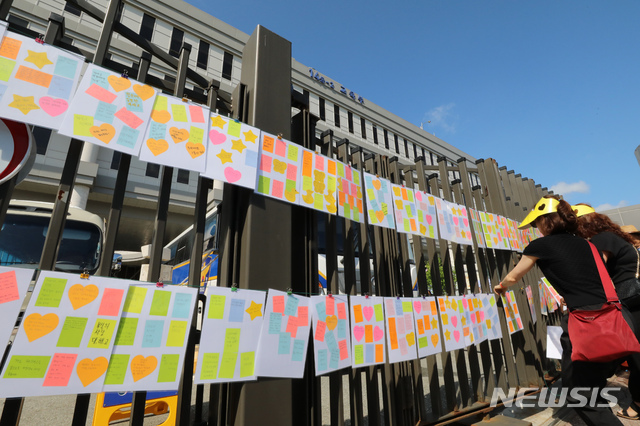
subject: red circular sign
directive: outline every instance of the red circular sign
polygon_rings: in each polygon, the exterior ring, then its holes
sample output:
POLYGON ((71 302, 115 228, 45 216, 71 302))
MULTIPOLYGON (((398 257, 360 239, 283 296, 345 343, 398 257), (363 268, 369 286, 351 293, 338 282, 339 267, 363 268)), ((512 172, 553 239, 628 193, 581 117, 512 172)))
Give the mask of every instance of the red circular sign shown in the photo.
MULTIPOLYGON (((14 121, 2 118, 0 121, 0 184, 14 177, 25 165, 29 164, 28 169, 32 166, 35 155, 33 136, 28 126, 24 123, 14 121)), ((27 175, 24 172, 19 179, 27 175)))

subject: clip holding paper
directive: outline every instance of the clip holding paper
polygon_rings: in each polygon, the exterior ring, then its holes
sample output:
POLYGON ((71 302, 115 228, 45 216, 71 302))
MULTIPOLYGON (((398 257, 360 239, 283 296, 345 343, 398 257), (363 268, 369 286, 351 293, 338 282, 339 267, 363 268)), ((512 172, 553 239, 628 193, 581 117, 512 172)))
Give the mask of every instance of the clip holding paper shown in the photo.
POLYGON ((181 102, 188 103, 189 101, 189 99, 188 98, 183 96, 181 100, 183 101, 181 102))
POLYGON ((293 292, 292 288, 288 288, 287 291, 287 295, 291 296, 293 293, 293 292))
POLYGON ((332 298, 333 298, 333 296, 331 292, 332 291, 328 291, 327 293, 327 297, 332 298))
POLYGON ((80 278, 83 279, 89 279, 90 275, 88 269, 85 268, 81 274, 80 273, 80 278))
POLYGON ((129 79, 128 71, 126 69, 122 72, 121 76, 122 78, 129 79))
POLYGON ((422 294, 422 298, 425 299, 426 299, 426 294, 422 294))
POLYGON ((235 284, 232 284, 231 290, 232 292, 236 292, 238 291, 238 287, 237 283, 233 283, 235 284))
POLYGON ((44 35, 40 34, 35 39, 36 42, 43 45, 45 44, 44 39, 44 35))
POLYGON ((158 281, 156 284, 157 289, 158 288, 162 288, 164 287, 164 283, 162 281, 158 281))
POLYGON ((369 294, 367 291, 365 294, 364 292, 365 299, 368 299, 369 298, 369 294))

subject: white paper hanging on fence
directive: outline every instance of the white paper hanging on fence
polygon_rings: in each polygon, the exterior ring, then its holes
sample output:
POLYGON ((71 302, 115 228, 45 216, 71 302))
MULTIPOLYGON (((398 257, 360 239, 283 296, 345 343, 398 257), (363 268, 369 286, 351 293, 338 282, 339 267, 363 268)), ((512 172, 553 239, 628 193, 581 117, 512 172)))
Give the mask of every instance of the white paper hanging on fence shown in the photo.
POLYGON ((414 326, 413 305, 412 307, 413 298, 399 297, 384 297, 385 309, 385 320, 389 358, 389 362, 392 363, 417 359, 417 354, 416 335, 414 326))
POLYGON ((301 165, 298 178, 300 182, 300 205, 330 214, 337 214, 337 161, 301 147, 301 165))
POLYGON ((418 231, 421 236, 434 239, 438 239, 439 235, 437 222, 436 197, 423 191, 416 190, 414 191, 418 222, 418 231))
POLYGON ((437 298, 439 307, 443 338, 446 351, 461 349, 465 347, 465 340, 463 334, 463 328, 462 319, 464 313, 462 303, 462 298, 459 296, 438 296, 437 298))
POLYGON ((0 379, 0 397, 14 397, 93 393, 102 391, 106 373, 129 283, 122 280, 94 276, 87 279, 81 279, 79 275, 56 272, 42 271, 39 277, 0 379))
POLYGON ((255 189, 260 147, 260 130, 246 124, 220 115, 212 112, 209 120, 206 170, 202 175, 209 178, 251 189, 255 189))
POLYGON ((352 366, 349 320, 348 316, 349 308, 347 296, 339 295, 320 295, 310 297, 313 331, 313 335, 315 370, 317 376, 352 366))
MULTIPOLYGON (((61 121, 68 109, 76 89, 84 61, 80 56, 34 40, 12 32, 6 32, 0 47, 0 116, 6 118, 55 130, 59 129, 61 121)), ((2 27, 3 32, 7 27, 2 27)))
POLYGON ((523 325, 515 295, 514 290, 509 290, 502 296, 502 300, 506 318, 509 334, 512 334, 523 329, 523 325))
POLYGON ((484 314, 484 324, 486 327, 488 339, 491 340, 502 338, 502 330, 500 324, 495 294, 491 293, 492 294, 484 294, 478 295, 482 301, 484 314))
POLYGON ((475 295, 467 294, 462 297, 462 305, 464 312, 462 319, 463 327, 463 334, 465 339, 465 343, 468 347, 472 344, 476 345, 482 342, 488 338, 486 328, 486 324, 483 324, 484 312, 482 309, 482 301, 475 295))
POLYGON ((532 323, 535 324, 537 319, 535 308, 534 299, 531 286, 526 286, 525 289, 529 307, 532 320, 532 323))
POLYGON ((300 204, 299 200, 301 188, 298 171, 301 166, 302 147, 294 143, 267 133, 261 131, 261 147, 258 172, 257 173, 256 192, 269 197, 294 204, 300 204))
POLYGON ((338 215, 347 219, 363 223, 364 221, 364 206, 361 173, 355 168, 347 164, 337 161, 338 181, 338 215))
POLYGON ((396 229, 398 232, 416 235, 420 235, 418 223, 417 211, 415 203, 415 198, 413 189, 391 183, 392 192, 392 196, 394 208, 394 213, 396 225, 396 229))
POLYGON ((264 320, 257 349, 256 375, 264 377, 303 378, 310 330, 309 298, 276 290, 269 289, 267 296, 267 303, 264 320))
POLYGON ((437 303, 435 297, 422 297, 413 299, 413 308, 417 338, 418 357, 423 358, 430 355, 442 352, 442 347, 439 318, 437 307, 437 303))
POLYGON ((473 228, 476 243, 479 248, 485 248, 487 247, 481 220, 479 212, 473 208, 469 208, 469 217, 471 225, 473 228))
POLYGON ((23 301, 25 297, 33 275, 35 270, 19 268, 0 267, 0 345, 4 346, 8 341, 14 329, 23 301))
POLYGON ((385 323, 383 303, 383 297, 367 296, 350 296, 351 335, 353 359, 353 367, 355 368, 384 363, 386 359, 385 323))
POLYGON ((363 172, 367 211, 369 223, 375 225, 391 229, 395 229, 395 225, 392 195, 390 182, 386 179, 380 178, 367 172, 363 172))
POLYGON ((156 96, 151 113, 151 117, 144 136, 139 155, 140 160, 171 167, 202 173, 206 168, 209 122, 209 109, 201 105, 172 96, 160 93, 156 96))
POLYGON ((547 326, 547 345, 546 354, 547 358, 554 359, 562 359, 563 349, 561 343, 561 336, 563 332, 562 327, 556 326, 547 326))
POLYGON ((196 288, 168 285, 158 288, 153 284, 136 283, 130 286, 126 298, 119 327, 105 380, 104 391, 113 391, 177 390, 185 358, 186 347, 198 291, 196 288))
POLYGON ((6 21, 0 21, 0 41, 6 34, 8 24, 6 21))
POLYGON ((263 314, 266 294, 264 291, 241 289, 234 290, 230 288, 213 286, 208 289, 208 298, 203 319, 202 330, 198 353, 198 359, 195 374, 195 383, 220 383, 256 380, 255 368, 257 347, 264 318, 263 314))
POLYGON ((64 135, 76 138, 103 147, 133 155, 139 154, 156 95, 157 90, 153 87, 122 76, 89 63, 58 132, 64 135))

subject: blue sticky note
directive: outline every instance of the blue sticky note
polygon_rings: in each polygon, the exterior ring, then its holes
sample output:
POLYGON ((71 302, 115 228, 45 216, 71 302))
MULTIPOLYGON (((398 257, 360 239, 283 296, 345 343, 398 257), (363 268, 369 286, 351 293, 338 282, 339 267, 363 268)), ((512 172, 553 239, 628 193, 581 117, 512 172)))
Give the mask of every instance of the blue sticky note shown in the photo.
POLYGON ((47 95, 56 98, 61 98, 66 100, 70 99, 73 87, 73 80, 58 76, 53 75, 51 81, 48 88, 47 95))
POLYGON ((6 92, 7 86, 8 85, 0 84, 0 100, 3 97, 5 92, 6 92))
POLYGON ((380 209, 379 205, 377 201, 373 199, 371 199, 370 202, 370 204, 373 210, 377 211, 381 210, 380 209))
POLYGON ((172 313, 172 318, 179 318, 188 319, 192 302, 192 295, 184 293, 176 293, 175 296, 173 308, 172 313))
POLYGON ((319 372, 325 371, 329 368, 327 367, 328 363, 328 354, 326 349, 321 349, 323 350, 318 350, 317 363, 317 368, 319 372))
POLYGON ((117 144, 125 147, 131 149, 135 147, 138 137, 139 131, 135 129, 132 129, 126 126, 123 126, 120 132, 118 137, 117 144))
POLYGON ((397 316, 401 316, 403 312, 403 307, 402 302, 401 300, 396 298, 395 301, 395 308, 396 314, 397 316))
POLYGON ((141 98, 135 93, 129 92, 125 92, 125 104, 127 109, 132 112, 143 112, 143 102, 141 98))
POLYGON ((323 301, 316 304, 316 309, 318 317, 319 320, 323 322, 326 321, 326 306, 324 301, 323 301))
POLYGON ((113 104, 110 104, 105 102, 99 101, 94 116, 95 119, 102 122, 112 124, 113 122, 115 112, 116 113, 118 106, 113 104))
POLYGON ((109 74, 101 69, 94 69, 92 73, 91 80, 91 84, 95 84, 103 88, 108 90, 109 88, 108 78, 109 74))
POLYGON ((329 367, 332 369, 338 369, 339 367, 339 351, 332 351, 330 354, 329 367))
POLYGON ((271 312, 270 314, 269 321, 269 326, 268 333, 271 334, 279 334, 281 330, 282 321, 283 315, 280 313, 271 312))
POLYGON ((333 332, 329 332, 325 333, 325 344, 326 344, 329 351, 333 352, 338 351, 339 353, 339 348, 333 332))
POLYGON ((157 348, 161 347, 163 331, 164 321, 158 320, 146 320, 145 327, 142 342, 142 348, 157 348))
POLYGON ((244 311, 245 307, 245 300, 241 299, 232 299, 230 305, 229 322, 243 322, 244 311))
POLYGON ((74 79, 77 69, 80 63, 79 60, 62 56, 59 56, 56 62, 53 74, 57 76, 65 77, 68 79, 74 79))
POLYGON ((299 302, 298 298, 292 295, 288 295, 286 298, 285 315, 293 316, 297 316, 297 310, 299 302))
POLYGON ((247 150, 246 152, 245 159, 245 165, 250 167, 257 168, 258 162, 258 153, 254 151, 247 150))
POLYGON ((488 330, 486 324, 484 323, 482 324, 482 328, 483 330, 485 335, 488 334, 488 330))
POLYGON ((166 124, 160 123, 159 123, 152 121, 149 126, 149 138, 156 139, 164 139, 166 136, 167 132, 167 128, 166 124))
POLYGON ((365 362, 368 363, 373 363, 375 358, 374 359, 374 354, 375 346, 372 344, 366 344, 365 347, 365 362))
POLYGON ((345 339, 347 335, 347 320, 345 319, 343 320, 338 320, 337 329, 337 335, 338 339, 345 339))
POLYGON ((292 361, 300 362, 304 361, 304 347, 305 343, 304 340, 299 339, 295 339, 293 345, 292 357, 292 361))
POLYGON ((291 340, 290 333, 280 333, 279 337, 278 350, 278 355, 283 355, 290 354, 291 352, 291 340))

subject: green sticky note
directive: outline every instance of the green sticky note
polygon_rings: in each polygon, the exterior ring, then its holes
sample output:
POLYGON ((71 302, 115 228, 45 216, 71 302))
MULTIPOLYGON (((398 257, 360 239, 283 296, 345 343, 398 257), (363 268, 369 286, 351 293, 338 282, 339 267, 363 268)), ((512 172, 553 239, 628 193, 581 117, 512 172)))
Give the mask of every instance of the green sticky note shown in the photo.
POLYGON ((292 143, 289 146, 287 154, 287 158, 292 161, 297 161, 298 159, 299 154, 299 150, 298 146, 292 143))
POLYGON ((356 365, 359 365, 364 363, 363 349, 363 345, 356 345, 354 348, 354 361, 356 365))
POLYGON ((138 318, 128 317, 122 317, 120 321, 115 340, 114 344, 122 346, 130 346, 134 344, 137 328, 138 322, 138 318))
POLYGON ((410 204, 406 204, 405 206, 405 210, 408 218, 413 218, 413 214, 411 209, 411 205, 410 204))
POLYGON ((134 313, 140 314, 143 306, 147 291, 147 288, 138 286, 130 286, 128 290, 123 309, 123 312, 134 313))
POLYGON ((340 162, 338 162, 337 165, 337 170, 338 176, 344 178, 346 177, 344 171, 344 164, 340 162))
POLYGON ((218 368, 219 360, 219 353, 204 353, 202 360, 201 373, 200 380, 213 380, 217 379, 218 368))
POLYGON ((358 171, 354 170, 353 169, 352 179, 354 184, 359 185, 360 185, 360 174, 358 171))
POLYGON ((59 347, 73 347, 77 348, 80 347, 88 319, 89 318, 75 317, 66 317, 56 346, 59 347))
POLYGON ((186 321, 171 321, 167 338, 166 347, 180 347, 184 345, 187 328, 188 322, 186 321))
POLYGON ((172 293, 168 291, 160 290, 155 290, 154 293, 150 310, 150 315, 159 316, 167 316, 172 293))
POLYGON ((0 80, 5 81, 9 81, 11 75, 16 64, 16 62, 12 60, 5 58, 0 57, 0 80))
POLYGON ((410 223, 409 219, 406 219, 406 217, 403 221, 404 231, 406 232, 410 232, 410 223))
POLYGON ((495 299, 494 297, 490 297, 490 306, 494 306, 495 304, 495 299))
POLYGON ((286 179, 285 185, 285 189, 288 190, 295 190, 296 188, 296 181, 294 180, 286 179))
POLYGON ((209 297, 209 306, 208 319, 223 319, 224 314, 225 302, 226 296, 218 295, 213 295, 209 297))
POLYGON ((204 131, 203 129, 197 127, 191 126, 190 129, 188 142, 195 143, 203 143, 204 131))
POLYGON ((375 194, 374 189, 367 189, 367 198, 370 200, 375 200, 375 194))
POLYGON ((270 186, 270 178, 263 176, 259 176, 258 187, 258 192, 261 193, 265 194, 269 194, 270 186))
POLYGON ((89 116, 77 114, 74 114, 73 127, 73 134, 77 136, 92 137, 93 136, 90 130, 94 123, 94 116, 89 116))
MULTIPOLYGON (((353 220, 360 222, 360 214, 358 209, 354 207, 353 212, 353 220)), ((345 206, 347 206, 346 203, 345 206)))
POLYGON ((91 334, 89 339, 89 343, 87 347, 91 348, 95 348, 108 349, 110 345, 112 336, 113 336, 116 326, 117 321, 115 320, 97 318, 94 328, 91 334))
POLYGON ((239 350, 240 328, 228 328, 225 333, 224 352, 238 352, 239 350))
POLYGON ((464 308, 462 302, 460 302, 459 304, 458 302, 458 307, 459 313, 463 314, 464 312, 464 308))
POLYGON ((39 307, 45 307, 58 308, 62 299, 67 280, 60 278, 54 278, 48 277, 43 280, 35 305, 39 307))
POLYGON ((240 376, 241 378, 245 377, 254 376, 255 352, 251 352, 245 352, 240 354, 240 376))
POLYGON ((224 351, 222 357, 220 365, 220 369, 219 376, 221 378, 230 379, 234 377, 235 368, 238 355, 238 352, 228 352, 224 351))
POLYGON ((129 361, 130 355, 126 354, 112 354, 110 360, 105 378, 104 385, 120 385, 124 383, 125 378, 129 361))
POLYGON ((168 99, 167 97, 162 95, 158 95, 155 100, 153 108, 153 110, 164 111, 168 110, 168 99))
POLYGON ((302 178, 302 191, 305 192, 309 190, 313 190, 313 181, 311 177, 307 176, 306 176, 302 178))
POLYGON ((323 210, 323 205, 324 199, 323 194, 315 193, 314 194, 314 208, 318 210, 323 210))
POLYGON ((328 192, 330 193, 334 193, 336 190, 336 181, 335 177, 331 176, 328 176, 327 179, 327 184, 328 192))
POLYGON ((179 354, 163 354, 161 358, 160 366, 158 374, 158 383, 175 382, 176 380, 180 356, 179 354))
POLYGON ((381 203, 381 208, 383 212, 383 213, 386 217, 388 213, 388 207, 387 203, 383 203, 385 202, 381 203))
POLYGON ((374 211, 372 210, 368 210, 369 220, 370 224, 374 224, 378 223, 378 221, 374 211))
POLYGON ((188 118, 185 105, 177 104, 173 104, 171 105, 171 109, 173 120, 173 121, 178 122, 188 122, 188 118))
POLYGON ((382 304, 376 304, 375 306, 374 304, 374 309, 376 320, 376 322, 384 321, 383 311, 382 304))
POLYGON ((231 120, 230 119, 227 134, 236 137, 240 137, 241 127, 241 123, 234 120, 231 120))
POLYGON ((428 347, 428 339, 425 335, 424 337, 420 337, 418 340, 418 344, 419 348, 423 348, 428 347))
POLYGON ((407 193, 408 201, 413 203, 414 201, 414 196, 413 192, 409 191, 407 191, 407 193))
POLYGON ((28 379, 29 378, 44 378, 51 358, 50 356, 27 356, 15 355, 10 358, 8 366, 6 368, 3 378, 9 379, 14 378, 28 379))
POLYGON ((405 313, 411 312, 412 310, 411 302, 407 301, 403 301, 402 304, 404 314, 405 313))

